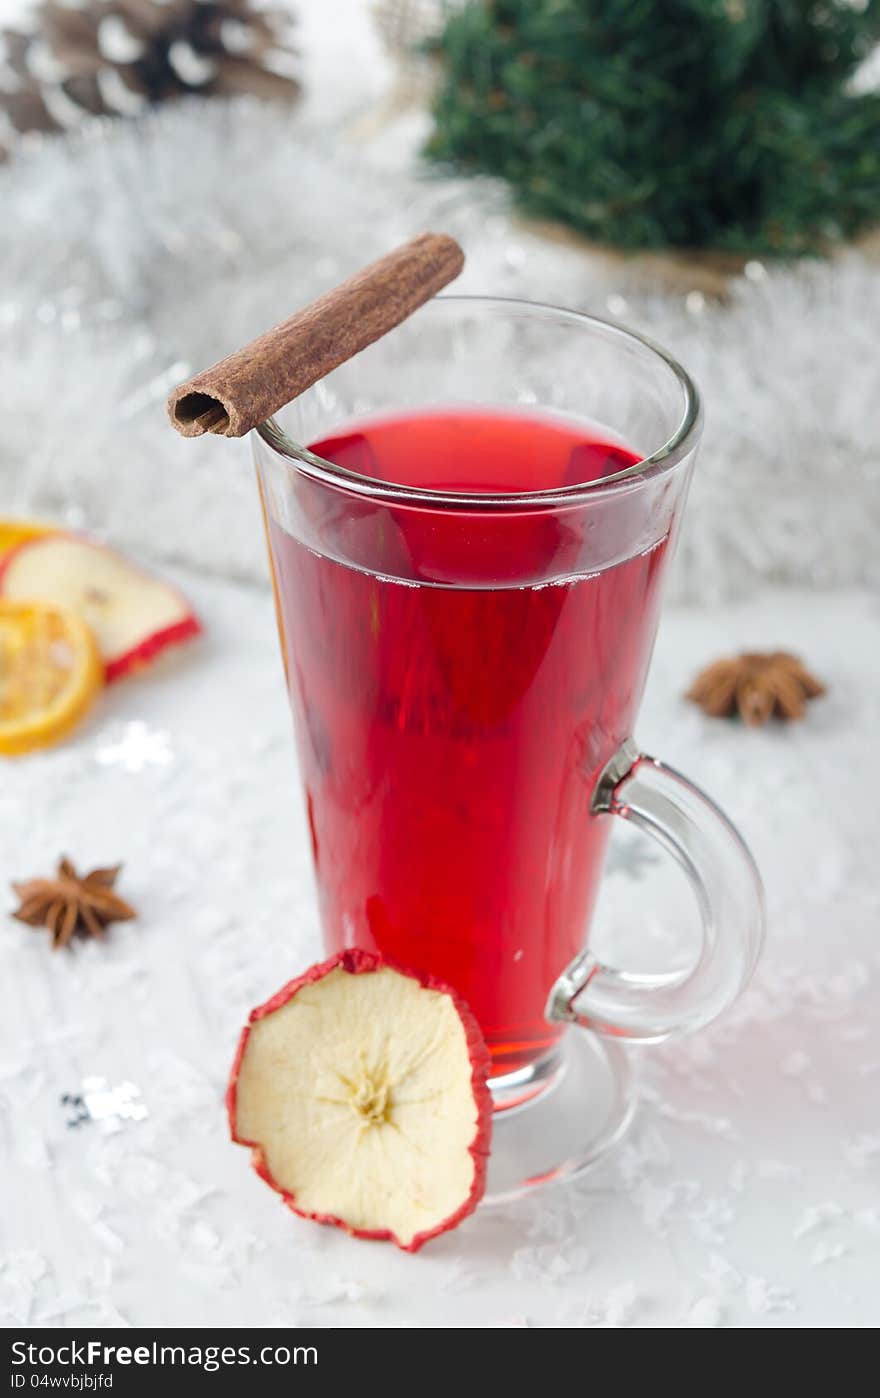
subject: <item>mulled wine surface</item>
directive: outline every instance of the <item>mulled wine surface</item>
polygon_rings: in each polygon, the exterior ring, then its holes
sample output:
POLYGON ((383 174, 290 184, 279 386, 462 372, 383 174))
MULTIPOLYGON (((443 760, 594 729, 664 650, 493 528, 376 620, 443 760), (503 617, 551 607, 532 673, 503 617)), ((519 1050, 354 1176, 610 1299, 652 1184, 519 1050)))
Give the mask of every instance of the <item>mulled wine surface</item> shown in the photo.
MULTIPOLYGON (((610 823, 589 813, 596 776, 632 728, 656 628, 665 543, 603 571, 548 584, 516 585, 517 577, 539 577, 564 528, 550 509, 485 520, 456 553, 461 521, 455 510, 418 508, 379 520, 366 572, 319 555, 270 522, 275 584, 327 946, 332 951, 355 944, 373 949, 454 986, 473 1008, 488 1042, 496 1076, 528 1065, 552 1046, 561 1031, 544 1020, 545 999, 554 980, 585 943, 610 823), (497 557, 497 578, 472 586, 472 559, 477 546, 497 557), (467 585, 454 586, 457 565, 467 585)), ((614 473, 638 460, 633 453, 550 417, 446 412, 384 418, 311 445, 314 452, 360 474, 425 488, 478 492, 529 491, 564 487, 614 473)))

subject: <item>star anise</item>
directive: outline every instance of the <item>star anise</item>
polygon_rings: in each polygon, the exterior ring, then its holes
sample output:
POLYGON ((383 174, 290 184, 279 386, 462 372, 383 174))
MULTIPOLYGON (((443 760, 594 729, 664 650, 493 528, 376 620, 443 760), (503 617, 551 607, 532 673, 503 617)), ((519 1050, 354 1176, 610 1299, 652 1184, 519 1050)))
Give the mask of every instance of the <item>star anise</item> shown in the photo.
POLYGON ((32 927, 46 927, 50 932, 53 951, 68 944, 75 934, 99 938, 109 923, 135 918, 136 911, 112 890, 122 866, 95 869, 81 878, 72 863, 65 857, 60 860, 55 878, 34 879, 11 885, 21 901, 13 916, 32 927))
POLYGON ((685 696, 697 704, 710 716, 723 718, 737 713, 747 725, 756 726, 763 724, 773 715, 783 719, 800 719, 805 712, 806 701, 825 693, 825 686, 808 671, 798 656, 779 651, 770 653, 747 653, 715 662, 699 673, 685 696))

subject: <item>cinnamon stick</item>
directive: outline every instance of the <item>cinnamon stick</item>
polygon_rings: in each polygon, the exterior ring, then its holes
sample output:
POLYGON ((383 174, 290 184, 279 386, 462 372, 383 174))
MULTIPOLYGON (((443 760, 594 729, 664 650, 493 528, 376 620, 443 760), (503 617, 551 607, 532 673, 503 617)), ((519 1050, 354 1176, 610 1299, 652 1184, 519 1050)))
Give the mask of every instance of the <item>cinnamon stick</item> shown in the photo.
POLYGON ((171 424, 184 436, 193 437, 209 432, 230 437, 241 437, 342 363, 393 329, 458 275, 465 261, 460 246, 448 235, 423 233, 364 269, 249 344, 177 387, 167 400, 171 424))

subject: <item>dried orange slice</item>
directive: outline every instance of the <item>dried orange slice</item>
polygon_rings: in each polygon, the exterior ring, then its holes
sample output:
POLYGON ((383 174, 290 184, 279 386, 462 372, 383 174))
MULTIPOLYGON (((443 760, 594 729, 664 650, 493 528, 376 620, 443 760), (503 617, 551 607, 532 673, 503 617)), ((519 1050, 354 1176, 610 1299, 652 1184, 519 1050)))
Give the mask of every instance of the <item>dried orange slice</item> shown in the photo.
POLYGON ((102 686, 103 671, 95 639, 88 625, 67 608, 39 603, 0 600, 0 754, 9 756, 52 745, 61 739, 82 719, 102 686))
POLYGON ((48 534, 54 532, 51 526, 32 521, 0 518, 0 558, 14 548, 23 543, 48 534))

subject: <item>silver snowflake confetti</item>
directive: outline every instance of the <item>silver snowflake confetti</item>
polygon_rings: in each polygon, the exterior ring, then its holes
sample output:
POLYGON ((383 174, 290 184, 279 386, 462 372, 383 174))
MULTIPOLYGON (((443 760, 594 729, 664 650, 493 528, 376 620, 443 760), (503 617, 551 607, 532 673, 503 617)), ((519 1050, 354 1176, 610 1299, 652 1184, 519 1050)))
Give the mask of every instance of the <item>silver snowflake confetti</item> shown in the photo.
POLYGON ((70 1128, 76 1128, 88 1122, 97 1122, 104 1134, 121 1130, 123 1121, 138 1121, 146 1119, 149 1115, 148 1109, 141 1099, 141 1090, 133 1083, 127 1080, 111 1087, 104 1077, 91 1076, 83 1079, 81 1092, 65 1093, 61 1096, 61 1104, 69 1110, 66 1125, 70 1128))
POLYGON ((100 745, 95 752, 95 760, 98 765, 106 767, 118 767, 131 774, 138 774, 150 767, 167 767, 173 763, 174 757, 169 734, 163 730, 153 728, 142 720, 132 720, 121 725, 113 739, 100 745))

